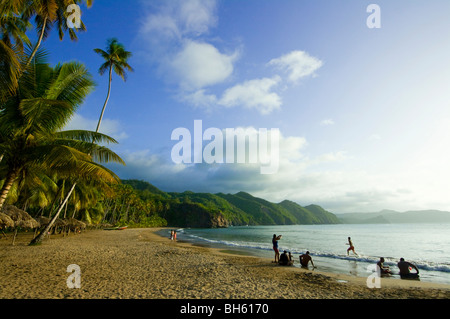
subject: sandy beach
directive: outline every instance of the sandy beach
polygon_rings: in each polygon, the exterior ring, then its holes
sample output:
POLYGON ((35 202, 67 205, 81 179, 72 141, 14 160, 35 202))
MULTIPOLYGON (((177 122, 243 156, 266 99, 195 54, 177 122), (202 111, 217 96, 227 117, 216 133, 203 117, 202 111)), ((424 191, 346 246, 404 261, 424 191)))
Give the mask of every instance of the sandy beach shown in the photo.
POLYGON ((171 241, 154 233, 158 229, 127 229, 122 231, 91 230, 80 234, 63 237, 54 236, 50 239, 46 239, 41 246, 27 246, 31 237, 30 233, 20 233, 13 247, 10 239, 0 238, 0 299, 7 299, 149 299, 411 299, 450 299, 450 286, 423 282, 388 279, 381 279, 381 289, 369 289, 364 278, 320 272, 320 268, 313 271, 299 268, 278 266, 267 259, 237 255, 211 248, 197 246, 187 243, 171 241), (72 264, 79 265, 81 272, 81 288, 69 289, 66 282, 69 275, 66 268, 72 264))

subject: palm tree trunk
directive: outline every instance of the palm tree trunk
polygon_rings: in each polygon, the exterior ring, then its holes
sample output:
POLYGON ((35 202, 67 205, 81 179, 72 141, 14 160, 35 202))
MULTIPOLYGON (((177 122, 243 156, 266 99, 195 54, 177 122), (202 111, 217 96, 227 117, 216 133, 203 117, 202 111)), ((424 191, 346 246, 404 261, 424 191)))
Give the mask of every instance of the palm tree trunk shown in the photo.
POLYGON ((7 175, 4 182, 2 189, 0 191, 0 211, 6 199, 10 189, 16 178, 16 172, 12 171, 9 171, 7 175))
MULTIPOLYGON (((50 207, 49 214, 49 218, 51 217, 53 210, 53 208, 59 196, 62 191, 64 186, 61 186, 58 190, 54 198, 50 207)), ((41 215, 42 216, 43 214, 43 210, 41 215)))
POLYGON ((75 189, 76 183, 74 183, 63 203, 48 225, 31 241, 29 245, 33 245, 41 243, 43 239, 53 225, 56 220, 61 212, 64 206, 65 205, 74 189, 75 189))
POLYGON ((106 106, 109 100, 111 90, 112 74, 112 64, 110 65, 109 76, 109 80, 108 91, 106 99, 104 103, 100 117, 98 123, 96 130, 96 132, 99 132, 99 130, 102 120, 106 106))
MULTIPOLYGON (((101 114, 97 125, 96 132, 97 133, 98 133, 106 106, 108 102, 110 96, 112 77, 112 62, 110 66, 109 77, 109 81, 107 97, 103 106, 101 114)), ((45 231, 49 232, 48 231, 47 229, 51 228, 47 226, 46 229, 39 234, 35 239, 34 238, 30 244, 30 245, 33 244, 40 243, 45 235, 45 231), (40 237, 40 239, 36 238, 40 237)), ((57 216, 60 212, 65 204, 68 200, 70 196, 76 185, 76 183, 74 183, 71 189, 67 195, 65 199, 63 204, 61 204, 57 214, 54 215, 57 216)), ((53 218, 52 220, 49 224, 49 225, 53 224, 53 218)), ((55 216, 54 218, 56 220, 55 216)))
POLYGON ((68 202, 66 202, 65 207, 63 219, 64 218, 65 220, 67 211, 68 206, 68 202))
POLYGON ((16 227, 13 238, 12 244, 14 247, 16 237, 17 237, 18 228, 16 227))
POLYGON ((48 16, 47 15, 44 19, 43 26, 37 43, 26 63, 26 68, 28 67, 35 55, 37 51, 40 46, 45 32, 45 28, 48 20, 48 16))

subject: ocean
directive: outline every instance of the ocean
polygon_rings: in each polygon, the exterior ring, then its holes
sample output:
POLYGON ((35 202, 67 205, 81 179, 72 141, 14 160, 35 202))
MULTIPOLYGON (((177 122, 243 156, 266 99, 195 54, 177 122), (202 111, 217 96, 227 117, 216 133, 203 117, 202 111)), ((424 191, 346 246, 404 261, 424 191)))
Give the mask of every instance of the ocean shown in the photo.
MULTIPOLYGON (((296 267, 299 267, 299 255, 309 250, 317 270, 363 277, 371 275, 371 267, 376 264, 380 257, 385 257, 385 263, 393 272, 392 279, 399 279, 397 263, 401 257, 417 266, 420 271, 420 281, 450 284, 450 224, 339 224, 337 225, 299 225, 277 226, 243 226, 218 229, 177 229, 177 239, 233 251, 237 253, 263 257, 274 258, 272 243, 273 234, 282 235, 279 245, 280 253, 284 250, 290 251, 294 257, 296 267), (357 256, 353 255, 347 256, 347 237, 352 238, 357 256)), ((165 230, 162 235, 169 236, 169 231, 165 230)))

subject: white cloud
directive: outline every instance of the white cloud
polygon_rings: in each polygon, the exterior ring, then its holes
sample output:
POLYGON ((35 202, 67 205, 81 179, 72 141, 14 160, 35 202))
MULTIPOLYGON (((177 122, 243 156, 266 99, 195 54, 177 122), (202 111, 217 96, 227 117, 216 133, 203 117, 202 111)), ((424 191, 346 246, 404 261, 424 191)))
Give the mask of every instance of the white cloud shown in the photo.
MULTIPOLYGON (((181 189, 175 189, 181 191, 190 189, 199 190, 204 186, 208 188, 210 192, 252 190, 265 188, 261 182, 275 180, 280 177, 292 179, 293 168, 296 174, 298 171, 294 163, 300 163, 303 159, 302 152, 307 143, 303 137, 285 137, 280 133, 279 144, 279 158, 280 170, 271 177, 261 174, 260 167, 268 164, 262 162, 258 155, 257 163, 249 163, 248 159, 245 163, 234 162, 234 164, 227 163, 223 164, 208 164, 204 162, 200 164, 174 164, 169 155, 170 149, 158 154, 152 154, 147 150, 120 154, 127 164, 126 167, 119 166, 113 169, 123 178, 134 178, 145 179, 166 190, 171 190, 179 184, 181 189)), ((234 130, 241 129, 251 136, 259 136, 260 131, 252 127, 239 127, 234 130)), ((226 133, 223 131, 224 159, 226 155, 226 133)), ((203 148, 211 142, 203 141, 203 148)), ((250 146, 246 145, 247 151, 250 146)))
POLYGON ((217 18, 215 12, 217 4, 215 0, 179 0, 176 6, 178 9, 178 15, 182 24, 184 33, 197 35, 205 33, 209 30, 210 27, 215 26, 217 22, 217 18))
POLYGON ((330 119, 325 119, 321 121, 320 124, 322 126, 326 126, 333 125, 335 124, 334 120, 330 119))
POLYGON ((148 54, 157 65, 159 73, 167 80, 178 87, 177 95, 181 101, 185 101, 196 107, 201 107, 210 111, 215 107, 241 107, 245 109, 253 109, 266 115, 282 107, 282 99, 279 92, 287 87, 281 75, 287 73, 287 82, 294 82, 311 75, 322 66, 322 61, 303 51, 294 51, 275 59, 270 60, 268 64, 275 67, 279 74, 273 74, 259 78, 237 81, 220 93, 212 94, 207 91, 220 84, 231 83, 235 74, 235 65, 240 55, 240 49, 229 50, 225 46, 225 51, 220 49, 206 36, 213 27, 217 26, 218 21, 216 0, 173 0, 149 2, 146 7, 151 9, 142 22, 139 38, 148 44, 148 54))
MULTIPOLYGON (((99 132, 110 136, 119 141, 129 138, 127 134, 123 129, 119 121, 106 118, 103 117, 99 132)), ((80 130, 95 131, 98 123, 98 119, 90 119, 86 118, 79 114, 75 114, 72 118, 69 123, 67 123, 63 130, 80 130)))
POLYGON ((237 57, 237 53, 230 55, 222 54, 217 48, 210 44, 206 43, 187 40, 182 50, 175 55, 170 65, 182 88, 189 91, 202 88, 223 82, 233 74, 233 63, 237 57))
POLYGON ((181 99, 188 102, 196 107, 200 107, 210 111, 217 107, 227 107, 225 108, 240 107, 250 109, 254 109, 264 115, 266 115, 280 108, 282 104, 282 99, 280 95, 272 90, 280 83, 280 77, 276 76, 271 78, 254 79, 237 84, 225 90, 220 98, 213 94, 209 94, 204 88, 191 93, 184 94, 181 99))
POLYGON ((281 81, 280 76, 274 76, 276 77, 250 80, 240 84, 238 84, 226 90, 221 98, 218 102, 221 106, 230 107, 241 106, 247 108, 252 108, 256 109, 263 114, 268 114, 280 108, 282 104, 282 100, 280 96, 271 90, 281 81))
MULTIPOLYGON (((282 97, 276 89, 280 90, 280 86, 283 82, 282 77, 277 74, 271 77, 266 77, 248 80, 234 85, 225 90, 220 98, 213 94, 207 94, 204 89, 197 90, 196 92, 187 94, 185 100, 190 101, 193 105, 204 107, 210 109, 215 105, 226 107, 241 107, 249 109, 254 109, 265 115, 269 114, 276 110, 280 109, 282 105, 282 97)), ((189 77, 189 82, 194 87, 199 88, 218 83, 223 82, 231 75, 234 60, 236 59, 237 53, 231 56, 225 56, 214 50, 202 57, 195 53, 195 47, 192 52, 175 63, 184 69, 184 73, 189 77), (187 66, 187 61, 191 60, 192 54, 192 61, 199 60, 192 64, 192 68, 187 66), (212 70, 213 64, 217 64, 216 68, 212 70)), ((294 51, 277 59, 270 60, 269 65, 275 65, 281 69, 285 69, 290 72, 289 79, 294 81, 312 74, 316 70, 322 65, 322 62, 302 51, 294 51)), ((322 120, 321 125, 333 125, 334 121, 332 119, 322 120)), ((198 48, 200 52, 203 48, 198 48)))
POLYGON ((288 79, 292 82, 296 82, 301 79, 308 76, 316 74, 314 72, 323 66, 323 62, 317 58, 310 55, 306 52, 302 51, 293 51, 289 53, 280 57, 281 58, 272 59, 268 64, 276 67, 276 68, 288 73, 288 79))
MULTIPOLYGON (((232 164, 174 164, 170 158, 170 149, 155 155, 148 151, 120 154, 128 165, 113 167, 114 171, 122 178, 136 178, 146 180, 166 191, 183 191, 188 190, 214 193, 218 192, 233 193, 240 191, 245 191, 274 202, 278 202, 287 199, 295 201, 303 205, 317 204, 336 213, 375 211, 387 208, 401 211, 411 209, 442 209, 445 205, 445 193, 448 188, 444 182, 437 182, 435 174, 430 174, 428 158, 412 158, 411 165, 400 171, 369 167, 360 169, 352 166, 350 161, 359 161, 343 151, 330 152, 313 156, 308 155, 307 140, 299 136, 285 136, 280 133, 279 154, 279 169, 275 174, 265 175, 260 173, 261 164, 236 163, 232 164)), ((448 176, 449 168, 443 164, 446 160, 448 164, 448 152, 440 147, 434 151, 447 154, 441 158, 435 158, 434 164, 442 165, 441 174, 448 176)), ((242 129, 258 132, 253 127, 247 127, 242 129)), ((203 147, 210 142, 204 141, 203 147)), ((436 134, 441 135, 439 130, 436 134)))
POLYGON ((217 104, 217 97, 213 94, 207 94, 205 89, 201 89, 192 93, 186 94, 185 94, 180 98, 185 101, 186 101, 196 107, 200 107, 209 110, 215 105, 217 104))
POLYGON ((317 162, 320 163, 324 163, 342 161, 348 158, 349 158, 346 153, 345 151, 340 151, 336 152, 330 152, 322 155, 317 158, 317 162))
POLYGON ((174 0, 168 1, 164 0, 145 3, 150 12, 143 20, 140 31, 145 34, 150 34, 164 41, 180 39, 187 36, 198 36, 207 32, 213 26, 217 24, 217 18, 215 13, 217 4, 215 0, 174 0))
POLYGON ((157 1, 155 5, 152 1, 146 4, 149 12, 142 21, 140 30, 139 39, 147 44, 148 50, 144 53, 149 57, 151 62, 156 63, 160 75, 171 84, 177 85, 178 96, 182 96, 181 100, 192 101, 203 106, 206 102, 198 100, 205 88, 225 82, 230 78, 234 70, 234 65, 239 55, 239 50, 228 50, 228 54, 222 51, 206 37, 212 27, 216 26, 218 19, 216 10, 218 5, 216 0, 173 0, 169 1, 157 1))
POLYGON ((181 36, 180 31, 174 18, 168 15, 164 15, 160 14, 161 15, 151 15, 146 18, 143 22, 140 31, 141 33, 146 34, 150 33, 153 34, 158 34, 161 39, 165 38, 166 40, 176 38, 180 38, 181 36))

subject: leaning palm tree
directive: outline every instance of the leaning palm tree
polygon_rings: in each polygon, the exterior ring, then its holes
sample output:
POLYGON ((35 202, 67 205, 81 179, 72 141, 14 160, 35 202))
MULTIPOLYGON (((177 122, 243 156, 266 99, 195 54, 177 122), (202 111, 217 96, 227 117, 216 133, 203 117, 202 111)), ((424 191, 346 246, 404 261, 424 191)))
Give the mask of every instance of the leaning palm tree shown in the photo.
MULTIPOLYGON (((109 99, 111 90, 112 75, 112 71, 114 68, 115 73, 119 75, 126 82, 126 74, 125 69, 132 71, 133 70, 127 61, 131 56, 131 52, 125 51, 123 44, 118 43, 117 39, 108 39, 107 52, 100 49, 94 49, 94 51, 102 56, 106 60, 99 69, 99 72, 102 76, 109 67, 109 81, 107 97, 103 106, 98 122, 95 133, 98 133, 100 128, 105 109, 109 99)), ((72 193, 76 186, 76 181, 72 186, 71 190, 67 194, 62 205, 61 204, 58 213, 58 215, 64 205, 67 205, 69 199, 72 193)))
POLYGON ((133 72, 132 67, 127 63, 128 59, 132 56, 131 52, 125 50, 124 46, 116 39, 112 38, 107 41, 107 46, 106 51, 98 48, 93 50, 104 58, 105 62, 100 66, 99 71, 100 75, 103 75, 108 69, 109 73, 109 80, 107 96, 103 106, 99 120, 97 125, 96 132, 98 132, 101 124, 105 109, 109 99, 111 90, 112 74, 112 70, 124 80, 122 81, 126 81, 126 70, 133 72))
POLYGON ((18 89, 14 94, 10 94, 6 100, 0 103, 0 153, 4 156, 1 164, 0 171, 4 172, 4 181, 0 193, 0 208, 2 207, 15 180, 27 171, 41 171, 47 174, 57 173, 60 178, 97 179, 112 182, 118 181, 118 177, 111 171, 97 163, 111 161, 123 163, 120 157, 105 146, 100 146, 99 143, 117 143, 114 139, 97 132, 76 130, 72 131, 60 131, 67 123, 93 87, 94 83, 90 74, 83 65, 75 62, 66 63, 51 67, 46 63, 39 51, 33 59, 33 68, 29 68, 19 80, 18 89))

